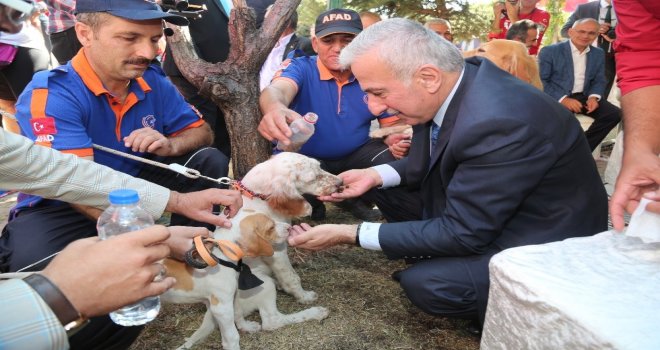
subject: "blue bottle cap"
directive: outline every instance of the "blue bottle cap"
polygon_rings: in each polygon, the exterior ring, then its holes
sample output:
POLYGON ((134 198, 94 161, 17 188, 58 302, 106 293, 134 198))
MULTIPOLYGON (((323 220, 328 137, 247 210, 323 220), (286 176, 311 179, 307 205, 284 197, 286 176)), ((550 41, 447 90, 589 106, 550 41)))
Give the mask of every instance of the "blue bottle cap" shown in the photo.
POLYGON ((139 197, 137 191, 130 189, 120 189, 112 191, 109 195, 109 200, 111 204, 133 204, 139 202, 139 197))

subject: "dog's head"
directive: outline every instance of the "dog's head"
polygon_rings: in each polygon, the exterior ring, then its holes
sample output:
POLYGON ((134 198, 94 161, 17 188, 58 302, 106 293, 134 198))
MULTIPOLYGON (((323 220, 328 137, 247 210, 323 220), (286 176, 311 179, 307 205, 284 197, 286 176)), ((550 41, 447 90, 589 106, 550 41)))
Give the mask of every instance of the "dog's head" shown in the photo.
POLYGON ((246 216, 239 222, 240 236, 238 243, 243 249, 245 256, 251 257, 266 256, 273 256, 273 245, 279 244, 285 242, 288 235, 288 229, 291 225, 277 222, 261 212, 246 216))
POLYGON ((320 163, 316 160, 297 153, 284 152, 272 157, 268 160, 257 165, 246 174, 242 182, 246 187, 254 191, 268 196, 268 204, 276 212, 287 217, 299 217, 309 215, 311 211, 311 207, 302 195, 307 194, 317 196, 330 194, 337 191, 342 183, 340 178, 321 169, 320 163))
POLYGON ((536 61, 533 57, 529 55, 527 48, 521 42, 509 40, 493 40, 483 44, 476 49, 463 52, 464 57, 480 56, 488 59, 500 68, 541 90, 543 89, 536 61))

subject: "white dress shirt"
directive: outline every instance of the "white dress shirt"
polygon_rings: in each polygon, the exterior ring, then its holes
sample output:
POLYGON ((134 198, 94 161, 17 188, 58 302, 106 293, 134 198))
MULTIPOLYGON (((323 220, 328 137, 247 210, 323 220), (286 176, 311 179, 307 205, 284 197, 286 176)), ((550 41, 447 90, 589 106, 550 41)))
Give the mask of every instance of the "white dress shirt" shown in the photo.
POLYGON ((286 46, 291 39, 294 33, 289 34, 280 38, 273 48, 269 54, 260 71, 260 90, 262 90, 269 85, 274 75, 279 68, 283 60, 283 56, 286 46))

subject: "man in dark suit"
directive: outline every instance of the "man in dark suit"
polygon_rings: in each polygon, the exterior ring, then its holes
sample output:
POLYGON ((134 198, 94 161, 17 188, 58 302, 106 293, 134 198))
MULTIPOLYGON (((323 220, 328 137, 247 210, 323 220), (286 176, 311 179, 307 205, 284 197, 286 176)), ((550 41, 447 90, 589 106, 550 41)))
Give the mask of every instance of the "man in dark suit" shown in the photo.
POLYGON ((616 37, 615 29, 617 22, 616 14, 610 0, 596 0, 578 6, 561 29, 561 35, 565 38, 569 38, 568 31, 574 24, 578 20, 586 18, 592 18, 598 21, 600 25, 599 32, 597 39, 597 45, 605 52, 605 66, 604 64, 606 85, 603 99, 607 99, 613 85, 616 73, 615 53, 613 47, 613 42, 616 37))
MULTIPOLYGON (((200 58, 211 63, 225 61, 228 56, 230 47, 228 28, 229 16, 232 2, 228 0, 190 0, 189 5, 206 5, 207 9, 200 18, 190 20, 189 31, 195 48, 200 58)), ((215 136, 213 145, 229 157, 231 156, 231 147, 223 112, 210 100, 198 94, 198 90, 184 78, 173 60, 169 46, 166 51, 163 69, 189 103, 196 107, 203 116, 205 121, 213 128, 215 136)), ((254 9, 257 15, 257 26, 261 25, 266 8, 275 0, 247 0, 247 5, 254 9)))
MULTIPOLYGON (((428 314, 469 319, 483 323, 487 304, 489 281, 488 263, 493 255, 507 248, 556 241, 571 237, 591 235, 607 229, 607 198, 592 157, 576 119, 547 95, 496 67, 490 61, 477 57, 464 61, 459 51, 450 43, 415 22, 404 19, 391 19, 370 26, 342 51, 340 62, 350 67, 368 96, 368 105, 372 113, 397 113, 400 118, 413 126, 413 138, 409 156, 389 164, 339 174, 345 185, 343 191, 319 199, 334 201, 359 195, 371 189, 378 196, 387 196, 387 190, 374 188, 402 185, 417 193, 424 210, 418 221, 341 225, 293 226, 288 242, 293 246, 311 249, 323 249, 340 243, 357 244, 366 249, 382 250, 389 259, 404 259, 413 265, 393 275, 413 303, 428 314)), ((395 203, 380 210, 396 210, 395 203)))
POLYGON ((599 48, 590 45, 598 34, 599 23, 591 18, 577 20, 569 31, 570 40, 545 47, 538 56, 541 81, 545 92, 557 100, 569 110, 574 113, 581 113, 596 119, 585 132, 590 147, 592 152, 607 135, 621 120, 621 112, 619 108, 613 105, 603 98, 605 86, 604 67, 604 52, 599 48))

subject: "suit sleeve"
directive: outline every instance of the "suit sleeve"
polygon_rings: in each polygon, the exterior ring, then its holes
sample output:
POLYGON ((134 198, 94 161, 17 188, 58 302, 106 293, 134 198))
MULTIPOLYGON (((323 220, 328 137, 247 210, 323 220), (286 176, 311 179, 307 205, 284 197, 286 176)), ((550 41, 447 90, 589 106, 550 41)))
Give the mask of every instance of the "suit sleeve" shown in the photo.
POLYGON ((593 76, 590 86, 589 91, 585 93, 588 96, 594 94, 604 96, 607 83, 605 77, 604 73, 601 73, 605 71, 604 62, 605 58, 603 50, 594 47, 592 56, 594 62, 591 71, 600 72, 593 76))
POLYGON ((558 158, 554 149, 541 132, 530 125, 513 118, 502 118, 474 124, 470 128, 454 132, 455 137, 461 137, 445 152, 451 152, 443 157, 452 157, 458 164, 446 189, 446 208, 440 216, 429 220, 397 223, 387 223, 380 226, 379 241, 385 254, 392 259, 416 256, 463 256, 484 253, 500 235, 507 222, 515 215, 519 206, 536 187, 547 171, 558 158))
POLYGON ((137 190, 141 200, 141 206, 156 218, 161 216, 169 199, 170 191, 163 187, 111 169, 105 166, 68 154, 64 154, 48 148, 35 145, 28 139, 5 131, 0 128, 0 173, 2 177, 2 187, 40 196, 101 208, 108 206, 108 194, 113 190, 119 188, 132 188, 137 190))
POLYGON ((568 38, 568 31, 573 25, 580 17, 578 13, 580 9, 579 6, 578 7, 570 16, 566 22, 562 27, 560 33, 563 38, 568 38))
POLYGON ((554 63, 555 64, 554 56, 557 47, 550 47, 550 46, 542 49, 538 56, 539 72, 543 87, 544 92, 553 97, 557 102, 562 97, 568 94, 568 92, 563 90, 558 84, 553 81, 553 75, 555 71, 554 63))

